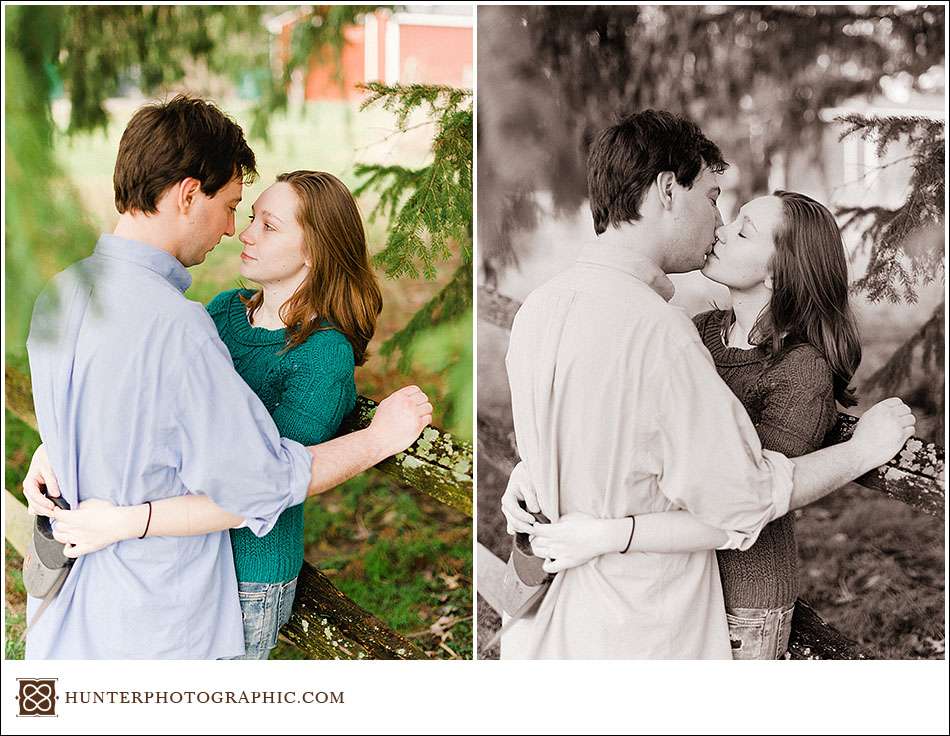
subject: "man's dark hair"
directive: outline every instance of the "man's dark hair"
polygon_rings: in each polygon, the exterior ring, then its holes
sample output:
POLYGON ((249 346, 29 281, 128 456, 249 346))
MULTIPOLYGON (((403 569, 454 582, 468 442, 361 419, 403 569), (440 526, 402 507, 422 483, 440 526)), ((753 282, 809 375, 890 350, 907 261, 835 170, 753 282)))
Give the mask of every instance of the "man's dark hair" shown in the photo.
POLYGON ((723 159, 719 148, 705 136, 697 125, 686 118, 665 111, 646 110, 623 117, 618 123, 599 132, 590 147, 587 166, 588 190, 596 234, 600 235, 610 226, 638 220, 644 195, 661 172, 670 171, 681 186, 690 188, 705 166, 720 174, 728 165, 723 159))
POLYGON ((148 214, 157 213, 157 200, 171 186, 188 177, 201 181, 201 191, 210 198, 237 177, 250 184, 257 176, 255 156, 246 141, 241 127, 208 101, 179 94, 171 101, 147 105, 137 110, 129 122, 121 138, 113 177, 116 207, 120 213, 133 210, 148 214))

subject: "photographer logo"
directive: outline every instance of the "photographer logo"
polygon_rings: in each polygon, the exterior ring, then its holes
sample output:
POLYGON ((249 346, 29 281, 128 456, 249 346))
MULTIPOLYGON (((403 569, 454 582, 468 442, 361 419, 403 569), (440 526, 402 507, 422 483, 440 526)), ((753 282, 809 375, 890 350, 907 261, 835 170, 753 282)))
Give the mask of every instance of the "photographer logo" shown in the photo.
POLYGON ((55 707, 57 698, 55 690, 56 679, 34 679, 18 678, 19 686, 19 693, 17 697, 19 704, 18 716, 56 716, 55 707))

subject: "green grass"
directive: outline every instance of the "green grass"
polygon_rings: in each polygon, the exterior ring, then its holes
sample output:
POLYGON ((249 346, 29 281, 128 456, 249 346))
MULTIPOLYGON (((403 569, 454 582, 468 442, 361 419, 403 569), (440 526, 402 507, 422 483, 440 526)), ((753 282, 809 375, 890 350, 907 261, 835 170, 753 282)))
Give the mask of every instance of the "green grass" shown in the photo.
MULTIPOLYGON (((359 476, 333 491, 310 500, 305 507, 305 540, 307 560, 323 571, 343 593, 391 627, 412 639, 432 657, 472 657, 471 519, 408 489, 394 486, 389 479, 375 472, 359 476)), ((293 648, 285 645, 276 654, 282 659, 287 652, 293 648)))
POLYGON ((25 613, 26 591, 23 584, 21 571, 22 559, 9 543, 5 543, 5 559, 6 563, 5 578, 5 659, 24 659, 25 647, 23 637, 25 630, 25 613))

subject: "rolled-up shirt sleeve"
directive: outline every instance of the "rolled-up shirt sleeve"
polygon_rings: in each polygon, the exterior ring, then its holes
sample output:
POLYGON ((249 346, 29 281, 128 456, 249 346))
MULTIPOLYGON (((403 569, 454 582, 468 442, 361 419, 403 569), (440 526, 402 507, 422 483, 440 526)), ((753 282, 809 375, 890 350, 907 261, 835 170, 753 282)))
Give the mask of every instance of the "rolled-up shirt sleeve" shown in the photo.
POLYGON ((717 374, 707 350, 696 340, 675 347, 672 359, 665 361, 656 408, 660 439, 658 484, 662 493, 676 506, 687 510, 706 523, 727 532, 729 539, 721 548, 748 549, 765 525, 788 512, 793 483, 794 464, 782 454, 763 449, 756 431, 743 406, 717 374))
POLYGON ((183 484, 194 492, 209 496, 221 508, 245 519, 245 524, 256 536, 263 536, 271 529, 282 511, 305 501, 311 475, 311 454, 302 444, 280 436, 274 422, 261 401, 235 371, 226 347, 214 336, 203 341, 182 368, 176 403, 175 429, 179 434, 181 453, 179 474, 183 484))

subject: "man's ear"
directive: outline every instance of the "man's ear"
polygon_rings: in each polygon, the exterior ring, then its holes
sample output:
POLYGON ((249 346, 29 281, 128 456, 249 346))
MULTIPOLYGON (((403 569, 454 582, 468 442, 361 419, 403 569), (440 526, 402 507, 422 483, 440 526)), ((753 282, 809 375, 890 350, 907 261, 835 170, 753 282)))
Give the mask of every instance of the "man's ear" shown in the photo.
POLYGON ((673 189, 675 182, 675 176, 673 172, 667 171, 663 171, 658 174, 656 181, 658 199, 662 207, 667 210, 672 208, 673 189))
POLYGON ((200 181, 194 178, 187 177, 178 183, 177 192, 177 203, 181 212, 188 212, 194 204, 201 187, 200 181))

